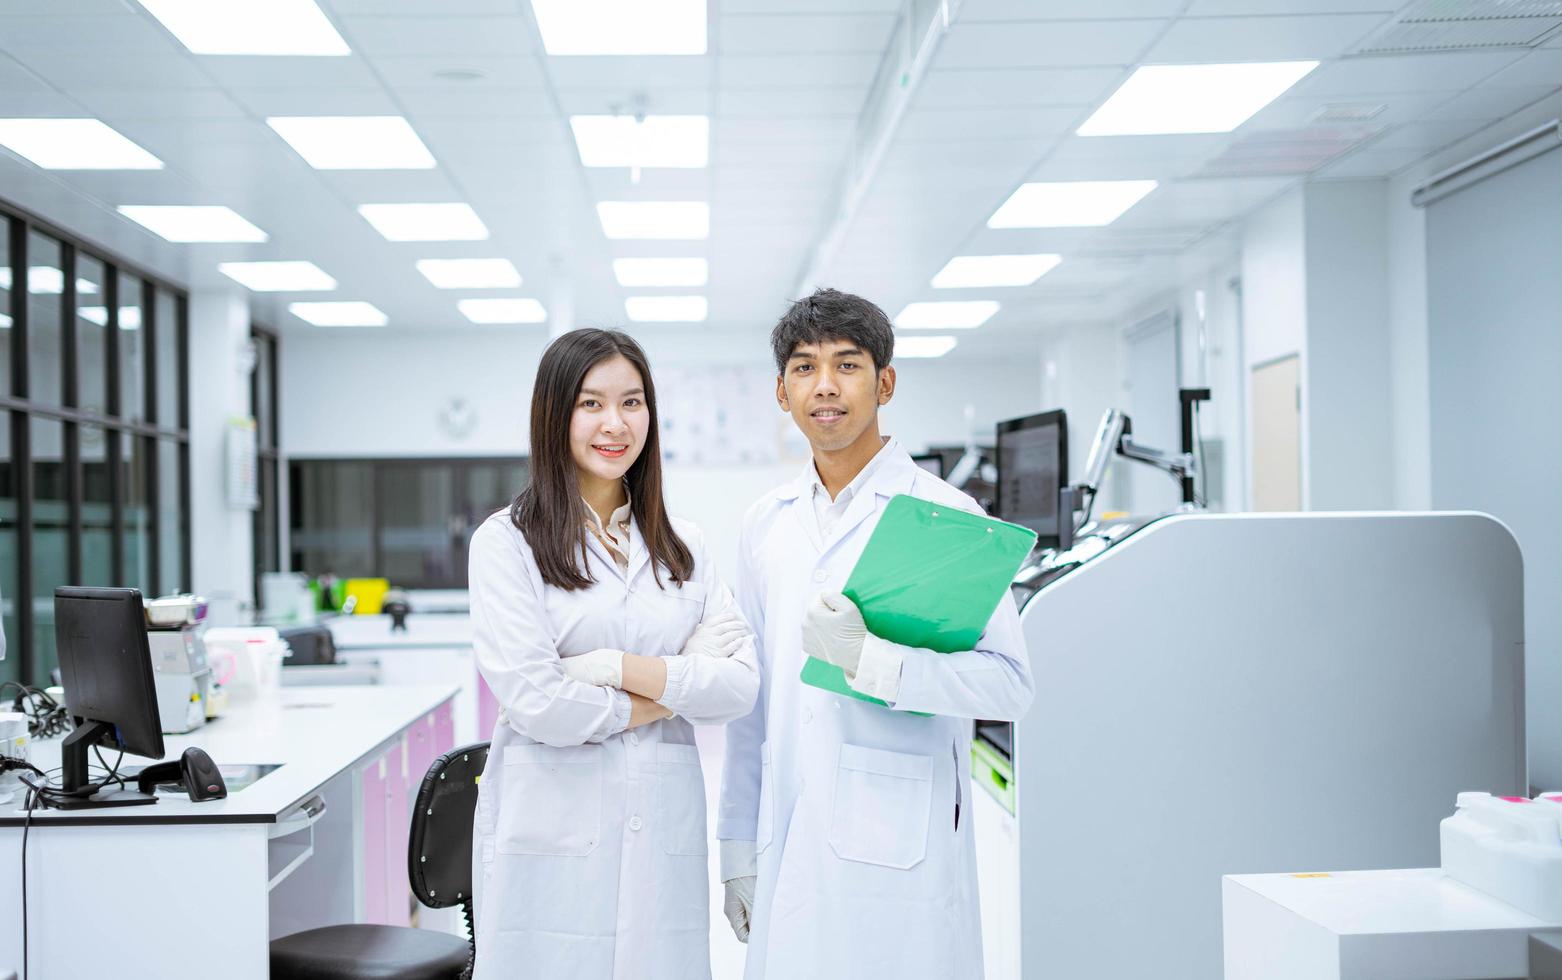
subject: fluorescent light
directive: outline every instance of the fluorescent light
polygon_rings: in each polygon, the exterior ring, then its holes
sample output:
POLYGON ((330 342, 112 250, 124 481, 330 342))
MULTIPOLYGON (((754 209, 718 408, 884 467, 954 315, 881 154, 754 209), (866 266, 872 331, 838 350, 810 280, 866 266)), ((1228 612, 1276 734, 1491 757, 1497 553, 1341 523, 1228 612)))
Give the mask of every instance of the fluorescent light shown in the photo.
POLYGON ((707 50, 707 17, 705 0, 531 0, 546 53, 553 55, 704 55, 707 50))
POLYGON ((533 298, 485 298, 460 300, 457 305, 461 313, 474 323, 483 324, 517 324, 540 323, 547 321, 547 312, 540 302, 533 298))
POLYGON ((120 213, 167 240, 178 243, 199 242, 264 242, 269 239, 266 233, 227 207, 219 206, 141 206, 125 205, 118 208, 120 213))
POLYGON ((708 304, 705 296, 638 296, 628 297, 625 302, 626 313, 631 321, 640 322, 704 322, 708 314, 708 304))
POLYGON ((339 56, 351 54, 349 47, 313 0, 139 0, 142 6, 193 53, 207 55, 273 55, 339 56))
POLYGON ((415 266, 435 287, 443 289, 466 289, 513 288, 521 285, 522 278, 512 263, 508 259, 495 258, 491 259, 427 259, 418 261, 415 266))
POLYGON ((587 167, 672 168, 702 168, 709 165, 709 118, 702 115, 650 115, 639 119, 623 115, 576 115, 569 118, 583 165, 587 167))
POLYGON ((1157 187, 1155 180, 1125 180, 1117 181, 1039 182, 1022 184, 988 220, 988 228, 1089 227, 1108 225, 1157 187))
POLYGON ((1060 263, 1061 257, 1055 254, 1015 254, 999 255, 958 256, 951 259, 931 281, 933 288, 956 288, 1022 286, 1031 284, 1060 263))
POLYGON ((640 202, 609 201, 597 203, 597 209, 606 237, 614 239, 699 240, 709 236, 709 205, 704 202, 640 202))
POLYGON ((894 326, 903 329, 972 329, 980 326, 1000 309, 1000 304, 994 300, 914 302, 907 305, 894 319, 894 326))
POLYGON ((270 117, 265 121, 314 169, 344 170, 433 169, 436 165, 435 159, 404 117, 397 116, 319 116, 315 117, 270 117))
POLYGON ((707 285, 708 277, 708 261, 704 258, 692 257, 688 258, 623 258, 612 261, 615 275, 620 285, 628 287, 694 287, 707 285))
POLYGON ((893 354, 894 358, 933 358, 940 357, 952 350, 957 344, 957 339, 952 336, 918 336, 916 337, 900 337, 895 340, 893 354))
POLYGON ((1081 136, 1223 133, 1232 131, 1318 66, 1318 61, 1142 66, 1076 131, 1081 136))
POLYGON ((0 312, 0 329, 9 328, 13 325, 14 321, 9 315, 0 312))
POLYGON ((323 291, 336 289, 337 281, 311 262, 305 261, 257 261, 253 262, 225 262, 218 265, 219 271, 252 291, 261 292, 288 291, 323 291))
MULTIPOLYGON (((50 266, 31 266, 28 275, 28 291, 33 294, 56 295, 63 293, 63 274, 60 269, 50 266)), ((99 284, 79 277, 76 282, 77 295, 96 295, 99 291, 99 284)), ((0 267, 0 291, 9 291, 13 283, 10 267, 0 267)))
POLYGON ((97 119, 87 118, 0 118, 0 144, 42 168, 66 170, 157 170, 165 167, 162 161, 117 131, 97 119))
POLYGON ((360 301, 339 301, 335 302, 297 302, 289 305, 289 311, 294 315, 316 326, 329 327, 333 326, 352 327, 377 327, 386 325, 388 317, 371 303, 360 301))
POLYGON ((381 234, 390 241, 457 241, 486 240, 489 234, 488 230, 472 208, 464 203, 441 203, 437 204, 373 204, 359 206, 359 213, 381 234))
MULTIPOLYGON (((119 309, 118 325, 121 330, 138 330, 142 325, 140 306, 124 306, 119 309)), ((108 326, 108 309, 103 306, 80 307, 78 311, 80 318, 100 326, 108 326)))

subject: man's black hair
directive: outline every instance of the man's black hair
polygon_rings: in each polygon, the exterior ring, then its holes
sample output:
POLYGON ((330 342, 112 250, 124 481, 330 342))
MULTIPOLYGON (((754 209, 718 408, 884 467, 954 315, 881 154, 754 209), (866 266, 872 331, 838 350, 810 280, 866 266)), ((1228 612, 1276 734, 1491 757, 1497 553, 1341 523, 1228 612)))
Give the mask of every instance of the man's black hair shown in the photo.
POLYGON ((798 346, 817 344, 827 341, 850 341, 872 359, 876 373, 889 365, 893 355, 894 337, 890 320, 878 306, 861 297, 829 288, 821 288, 805 299, 795 301, 774 328, 771 337, 773 353, 779 374, 785 374, 786 365, 798 346))

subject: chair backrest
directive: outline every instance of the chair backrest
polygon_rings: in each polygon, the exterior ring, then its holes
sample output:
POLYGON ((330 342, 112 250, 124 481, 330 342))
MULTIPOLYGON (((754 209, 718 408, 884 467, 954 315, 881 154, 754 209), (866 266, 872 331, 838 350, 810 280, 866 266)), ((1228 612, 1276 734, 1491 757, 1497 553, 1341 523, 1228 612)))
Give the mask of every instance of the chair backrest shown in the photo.
POLYGON ((458 748, 440 757, 431 765, 418 790, 412 821, 409 848, 409 878, 414 895, 426 906, 440 908, 463 905, 472 899, 473 824, 478 792, 478 781, 486 763, 490 743, 482 742, 458 748))

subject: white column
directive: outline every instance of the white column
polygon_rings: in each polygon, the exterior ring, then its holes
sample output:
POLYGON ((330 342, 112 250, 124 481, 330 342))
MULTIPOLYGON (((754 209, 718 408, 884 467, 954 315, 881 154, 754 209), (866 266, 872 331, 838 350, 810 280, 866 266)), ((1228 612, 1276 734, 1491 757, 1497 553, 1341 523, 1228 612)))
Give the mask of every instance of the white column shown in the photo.
POLYGON ((250 389, 253 358, 249 356, 250 318, 246 296, 239 291, 194 292, 190 298, 189 332, 192 583, 195 591, 219 603, 228 598, 253 607, 253 512, 228 506, 225 478, 226 436, 229 419, 251 417, 250 389))

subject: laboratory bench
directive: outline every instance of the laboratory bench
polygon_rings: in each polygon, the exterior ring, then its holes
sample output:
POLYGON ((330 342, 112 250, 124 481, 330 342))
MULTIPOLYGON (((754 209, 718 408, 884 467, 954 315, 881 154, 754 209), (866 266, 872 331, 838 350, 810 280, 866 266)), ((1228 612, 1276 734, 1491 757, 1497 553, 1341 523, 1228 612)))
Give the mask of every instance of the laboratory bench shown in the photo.
MULTIPOLYGON (((226 799, 198 803, 162 792, 154 805, 66 811, 36 809, 30 817, 13 802, 0 813, 0 974, 21 969, 23 906, 22 879, 23 838, 26 833, 26 904, 29 980, 62 980, 87 976, 205 978, 220 972, 226 980, 262 980, 268 975, 268 941, 304 929, 352 921, 407 925, 414 915, 406 865, 411 804, 423 774, 436 757, 454 747, 453 684, 287 688, 242 705, 187 735, 165 737, 165 758, 175 758, 190 745, 205 750, 233 782, 226 799)), ((60 738, 33 743, 33 763, 46 770, 59 766, 60 738)), ((151 762, 127 755, 126 769, 151 762)))

